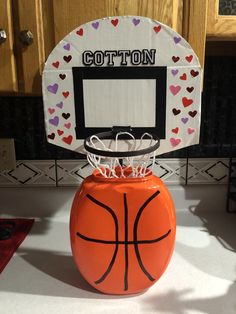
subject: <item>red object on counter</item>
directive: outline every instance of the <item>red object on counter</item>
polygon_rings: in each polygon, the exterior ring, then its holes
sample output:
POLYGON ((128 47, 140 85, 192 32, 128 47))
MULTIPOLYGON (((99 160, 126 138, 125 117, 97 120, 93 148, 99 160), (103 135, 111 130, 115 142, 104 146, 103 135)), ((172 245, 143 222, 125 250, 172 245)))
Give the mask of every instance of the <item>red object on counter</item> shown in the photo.
POLYGON ((4 218, 0 219, 0 227, 1 231, 0 233, 1 237, 0 242, 0 273, 1 273, 8 263, 15 252, 28 234, 34 222, 34 219, 26 219, 20 218, 16 219, 8 218, 4 218))

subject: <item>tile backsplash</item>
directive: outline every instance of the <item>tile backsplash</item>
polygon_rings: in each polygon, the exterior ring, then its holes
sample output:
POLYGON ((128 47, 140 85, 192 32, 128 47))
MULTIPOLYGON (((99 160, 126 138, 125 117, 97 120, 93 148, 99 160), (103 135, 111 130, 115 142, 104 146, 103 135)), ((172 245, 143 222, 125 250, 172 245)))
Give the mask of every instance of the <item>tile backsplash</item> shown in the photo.
POLYGON ((0 172, 0 187, 21 186, 56 186, 57 182, 56 171, 56 167, 55 160, 22 160, 18 161, 15 169, 8 171, 8 170, 0 172))
MULTIPOLYGON (((26 187, 43 186, 47 187, 52 186, 56 186, 60 187, 67 186, 79 186, 86 177, 91 174, 93 170, 89 163, 84 159, 80 160, 21 160, 17 161, 16 169, 8 171, 4 171, 0 172, 0 187, 26 187)), ((226 184, 228 181, 229 163, 229 159, 222 158, 220 159, 209 158, 191 159, 182 158, 178 159, 174 158, 169 159, 165 158, 161 159, 157 158, 153 168, 153 172, 164 181, 166 185, 182 185, 205 184, 226 184)))

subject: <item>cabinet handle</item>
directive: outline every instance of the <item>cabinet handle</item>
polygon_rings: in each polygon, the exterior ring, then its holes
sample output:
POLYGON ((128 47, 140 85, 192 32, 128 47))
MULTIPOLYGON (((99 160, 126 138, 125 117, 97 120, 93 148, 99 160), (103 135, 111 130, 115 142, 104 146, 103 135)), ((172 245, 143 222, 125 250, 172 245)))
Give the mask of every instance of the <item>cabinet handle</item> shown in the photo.
POLYGON ((4 29, 0 29, 0 44, 4 43, 6 41, 7 37, 6 31, 4 29))
POLYGON ((33 35, 31 31, 29 30, 22 30, 20 33, 19 39, 22 44, 28 46, 32 44, 33 42, 33 35))

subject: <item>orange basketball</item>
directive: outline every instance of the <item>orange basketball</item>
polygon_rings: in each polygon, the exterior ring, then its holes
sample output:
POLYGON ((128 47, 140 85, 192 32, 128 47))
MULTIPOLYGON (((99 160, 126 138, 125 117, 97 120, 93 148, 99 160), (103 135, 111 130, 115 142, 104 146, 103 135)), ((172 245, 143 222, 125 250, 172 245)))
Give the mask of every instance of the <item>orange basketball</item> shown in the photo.
POLYGON ((112 178, 108 179, 101 176, 96 169, 93 174, 85 179, 75 196, 71 212, 70 224, 71 244, 74 259, 82 275, 93 287, 105 293, 112 294, 131 294, 140 292, 148 288, 158 280, 165 270, 173 252, 176 230, 176 223, 174 206, 169 192, 161 180, 152 174, 150 174, 143 178, 112 178))

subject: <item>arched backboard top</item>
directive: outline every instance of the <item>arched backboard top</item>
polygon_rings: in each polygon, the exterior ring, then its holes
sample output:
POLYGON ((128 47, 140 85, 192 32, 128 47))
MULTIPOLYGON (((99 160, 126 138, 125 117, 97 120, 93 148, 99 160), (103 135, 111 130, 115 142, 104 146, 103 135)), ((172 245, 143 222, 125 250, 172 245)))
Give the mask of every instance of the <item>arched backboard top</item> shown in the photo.
POLYGON ((151 132, 157 134, 161 139, 161 144, 156 154, 160 154, 199 143, 201 91, 201 68, 197 57, 188 43, 177 33, 167 26, 163 24, 144 17, 120 16, 106 18, 90 22, 78 27, 64 38, 54 49, 48 58, 43 74, 43 93, 46 129, 48 142, 74 151, 83 152, 83 139, 89 135, 108 129, 114 126, 130 126, 138 132, 151 132))

